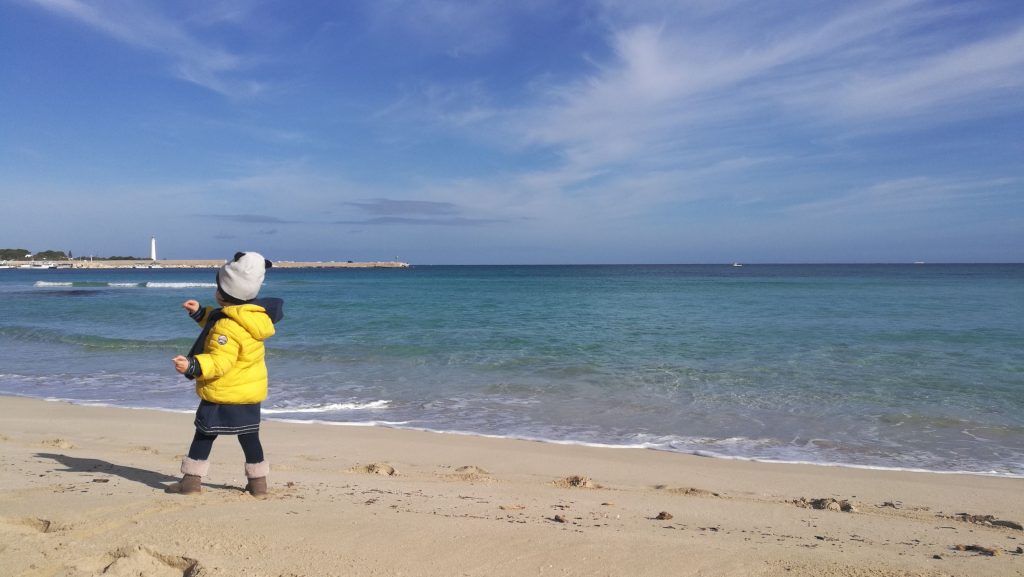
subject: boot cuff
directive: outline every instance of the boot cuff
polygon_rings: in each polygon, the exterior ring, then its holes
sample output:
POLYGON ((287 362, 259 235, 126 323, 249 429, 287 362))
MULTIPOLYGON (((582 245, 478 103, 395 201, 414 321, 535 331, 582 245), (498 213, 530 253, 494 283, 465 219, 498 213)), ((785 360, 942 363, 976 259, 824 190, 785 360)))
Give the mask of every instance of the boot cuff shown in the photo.
POLYGON ((265 477, 269 474, 270 468, 269 463, 265 460, 258 463, 245 463, 245 471, 246 477, 251 479, 265 477))
POLYGON ((184 474, 203 477, 207 475, 209 470, 209 460, 197 460, 185 457, 182 462, 180 471, 184 474))

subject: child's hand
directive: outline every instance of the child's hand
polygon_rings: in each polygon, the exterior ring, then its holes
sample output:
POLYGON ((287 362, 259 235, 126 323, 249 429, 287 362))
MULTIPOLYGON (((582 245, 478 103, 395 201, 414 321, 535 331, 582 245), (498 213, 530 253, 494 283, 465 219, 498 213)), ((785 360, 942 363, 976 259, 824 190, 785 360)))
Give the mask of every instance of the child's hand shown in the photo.
POLYGON ((184 356, 178 355, 172 359, 176 370, 178 373, 183 374, 186 372, 189 366, 189 360, 184 356))
POLYGON ((182 304, 183 308, 190 314, 195 314, 199 310, 200 306, 199 302, 191 299, 186 301, 182 304))

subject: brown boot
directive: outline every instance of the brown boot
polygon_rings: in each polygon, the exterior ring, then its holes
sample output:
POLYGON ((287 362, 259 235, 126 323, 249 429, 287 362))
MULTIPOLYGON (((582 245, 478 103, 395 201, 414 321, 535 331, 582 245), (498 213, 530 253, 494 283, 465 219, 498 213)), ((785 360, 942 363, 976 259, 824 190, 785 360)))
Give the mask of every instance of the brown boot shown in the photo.
POLYGON ((171 484, 165 488, 165 493, 176 494, 197 494, 202 492, 201 478, 207 474, 209 469, 209 462, 205 460, 196 460, 186 457, 182 462, 181 467, 181 471, 184 475, 182 480, 171 484))
POLYGON ((187 474, 183 476, 182 480, 171 484, 165 488, 165 492, 171 494, 197 494, 202 492, 201 481, 201 477, 196 475, 189 475, 187 474))
POLYGON ((266 461, 262 461, 255 464, 245 463, 245 471, 248 481, 245 491, 250 493, 253 497, 264 498, 267 496, 267 477, 270 467, 266 461))
POLYGON ((245 488, 245 491, 250 493, 254 497, 267 497, 267 484, 266 477, 250 478, 245 488))

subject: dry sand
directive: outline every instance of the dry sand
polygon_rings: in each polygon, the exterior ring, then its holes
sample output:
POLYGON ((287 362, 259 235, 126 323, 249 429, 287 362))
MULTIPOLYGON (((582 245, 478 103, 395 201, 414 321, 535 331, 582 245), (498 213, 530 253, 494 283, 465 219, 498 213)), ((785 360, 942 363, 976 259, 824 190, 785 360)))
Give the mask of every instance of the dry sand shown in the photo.
POLYGON ((192 435, 190 414, 80 406, 0 396, 0 575, 15 576, 391 576, 585 575, 590 576, 1024 576, 1024 533, 1015 522, 1024 521, 1024 480, 720 460, 646 450, 593 448, 387 429, 265 422, 262 437, 271 466, 271 497, 261 501, 245 494, 241 451, 233 438, 218 439, 201 496, 165 495, 162 487, 178 478, 178 465, 192 435))

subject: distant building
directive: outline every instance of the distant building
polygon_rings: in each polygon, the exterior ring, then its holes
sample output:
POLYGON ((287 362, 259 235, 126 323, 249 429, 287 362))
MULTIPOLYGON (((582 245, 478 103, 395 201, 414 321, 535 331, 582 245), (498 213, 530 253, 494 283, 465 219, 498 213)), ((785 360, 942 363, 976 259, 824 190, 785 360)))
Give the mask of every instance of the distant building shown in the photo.
POLYGON ((155 236, 151 236, 150 259, 154 261, 158 260, 157 259, 156 242, 155 236))

